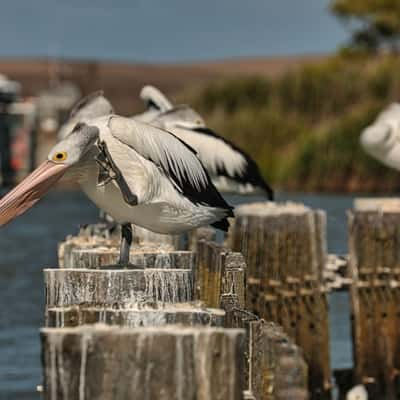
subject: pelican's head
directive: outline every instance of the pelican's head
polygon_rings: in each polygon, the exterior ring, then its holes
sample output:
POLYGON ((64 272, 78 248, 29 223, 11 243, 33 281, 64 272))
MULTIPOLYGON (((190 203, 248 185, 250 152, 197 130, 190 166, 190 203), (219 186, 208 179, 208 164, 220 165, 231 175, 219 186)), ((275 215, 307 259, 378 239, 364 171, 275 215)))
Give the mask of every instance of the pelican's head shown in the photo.
POLYGON ((99 131, 97 127, 89 125, 85 123, 77 123, 70 133, 62 140, 55 145, 50 151, 48 155, 48 161, 57 164, 61 164, 70 167, 80 162, 92 147, 98 136, 99 131))
POLYGON ((185 129, 190 129, 192 130, 206 127, 204 119, 194 110, 190 107, 186 105, 180 105, 166 112, 159 115, 156 122, 161 122, 168 130, 168 127, 177 127, 185 129))
POLYGON ((102 91, 94 92, 83 98, 73 107, 71 111, 68 119, 61 127, 58 133, 58 138, 61 140, 65 138, 73 129, 75 125, 79 122, 83 122, 98 117, 110 115, 114 113, 113 108, 111 104, 104 95, 102 91))
POLYGON ((360 138, 360 142, 365 151, 373 157, 390 167, 400 170, 400 131, 389 121, 378 121, 378 122, 366 128, 362 133, 360 138))
POLYGON ((97 127, 81 123, 76 125, 72 132, 63 140, 56 144, 49 153, 48 159, 37 168, 18 185, 0 200, 0 226, 4 225, 30 208, 65 174, 67 170, 83 161, 97 139, 99 131, 97 127))

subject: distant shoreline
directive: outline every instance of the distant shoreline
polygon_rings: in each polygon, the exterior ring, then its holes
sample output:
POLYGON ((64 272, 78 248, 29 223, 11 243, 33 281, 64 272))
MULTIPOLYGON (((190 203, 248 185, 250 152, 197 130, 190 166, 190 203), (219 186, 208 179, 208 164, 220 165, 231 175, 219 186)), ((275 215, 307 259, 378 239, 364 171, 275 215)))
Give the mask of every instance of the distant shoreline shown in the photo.
POLYGON ((138 94, 142 85, 150 83, 160 87, 168 95, 174 97, 205 83, 219 79, 257 75, 273 77, 307 64, 321 62, 326 59, 329 55, 300 55, 302 56, 236 58, 224 60, 176 63, 152 63, 63 59, 59 60, 47 58, 0 58, 0 73, 6 75, 22 84, 24 96, 32 96, 49 87, 51 83, 58 79, 72 81, 77 84, 83 94, 102 88, 115 106, 116 110, 123 114, 131 114, 140 110, 142 106, 138 99, 138 94))

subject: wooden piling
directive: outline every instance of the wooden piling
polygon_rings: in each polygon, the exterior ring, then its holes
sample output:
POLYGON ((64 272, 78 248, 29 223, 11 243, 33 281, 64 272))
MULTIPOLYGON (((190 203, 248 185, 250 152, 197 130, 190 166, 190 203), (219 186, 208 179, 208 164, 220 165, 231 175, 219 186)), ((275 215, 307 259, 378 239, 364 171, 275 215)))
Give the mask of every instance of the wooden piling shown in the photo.
MULTIPOLYGON (((196 253, 176 250, 176 245, 168 247, 173 241, 167 239, 157 250, 142 243, 131 252, 132 267, 124 269, 107 268, 118 259, 117 236, 92 235, 93 228, 77 236, 69 238, 64 244, 62 253, 63 268, 45 270, 46 298, 46 329, 42 333, 45 370, 45 399, 76 400, 77 393, 70 389, 70 382, 76 382, 82 388, 82 372, 72 371, 76 364, 91 363, 87 357, 89 349, 96 348, 99 355, 92 357, 106 372, 110 369, 134 374, 130 381, 137 382, 157 357, 164 357, 165 381, 172 381, 164 395, 169 399, 244 399, 305 400, 307 374, 303 358, 294 344, 280 329, 262 321, 247 308, 246 261, 242 254, 210 240, 215 238, 215 231, 207 229, 191 233, 187 242, 196 253), (192 385, 183 389, 175 387, 175 383, 170 376, 176 365, 176 349, 180 349, 179 366, 187 359, 192 359, 197 347, 192 344, 189 351, 181 343, 201 337, 204 328, 222 327, 227 328, 243 328, 249 333, 241 339, 240 352, 228 361, 224 354, 233 348, 220 336, 215 340, 206 335, 202 340, 204 354, 207 359, 208 345, 214 348, 213 356, 222 362, 218 368, 231 370, 241 364, 240 374, 236 376, 240 385, 224 373, 224 382, 211 372, 204 379, 198 389, 190 371, 181 379, 192 379, 192 385), (140 370, 118 367, 132 359, 127 355, 116 355, 113 362, 108 359, 109 345, 119 351, 125 338, 123 334, 129 327, 129 337, 140 345, 125 343, 134 353, 141 347, 141 354, 150 353, 137 366, 140 370), (179 331, 191 329, 190 338, 179 339, 173 335, 171 339, 155 338, 155 332, 176 332, 175 323, 183 324, 179 331), (262 380, 273 373, 273 397, 268 397, 262 380), (98 322, 120 328, 110 333, 96 332, 98 322), (213 385, 215 380, 226 388, 216 390, 213 385), (85 357, 83 362, 79 354, 82 343, 85 357), (98 341, 107 344, 105 348, 98 346, 98 341), (267 355, 270 359, 267 369, 265 364, 267 355), (253 385, 257 389, 243 391, 253 385), (86 328, 84 324, 91 324, 94 328, 86 328), (224 347, 221 354, 219 345, 224 347)), ((294 300, 304 292, 318 305, 318 283, 322 276, 319 262, 324 257, 323 236, 316 238, 324 221, 315 216, 302 218, 310 225, 305 226, 290 215, 284 220, 271 221, 277 226, 294 223, 300 226, 288 239, 286 232, 269 232, 257 217, 250 216, 258 226, 258 231, 246 232, 250 249, 247 254, 258 264, 263 260, 272 260, 274 264, 273 280, 259 267, 252 265, 258 275, 257 288, 268 288, 256 302, 264 307, 266 297, 274 295, 277 300, 275 305, 276 319, 297 335, 299 330, 293 327, 293 320, 297 321, 302 311, 301 304, 294 300), (270 254, 263 244, 266 237, 275 237, 274 254, 270 254), (308 238, 299 244, 295 241, 297 232, 308 238), (316 256, 309 266, 306 260, 308 253, 316 256), (286 244, 295 248, 294 254, 285 249, 286 244), (290 271, 281 274, 281 264, 290 271), (302 272, 297 271, 296 265, 304 266, 302 272), (302 274, 308 275, 303 287, 302 274), (282 317, 285 306, 290 311, 282 317), (303 248, 309 252, 303 256, 303 248)), ((109 392, 100 393, 95 382, 99 371, 86 375, 85 384, 78 395, 108 400, 109 392)), ((164 391, 158 381, 148 385, 147 392, 135 392, 136 398, 152 398, 163 399, 164 391)), ((127 392, 112 392, 128 396, 129 384, 123 373, 110 374, 110 381, 122 377, 120 383, 127 392)), ((222 330, 229 336, 236 329, 222 330)), ((303 328, 310 322, 304 319, 303 328)), ((200 365, 209 365, 203 360, 200 365)))
POLYGON ((179 326, 134 329, 109 327, 104 325, 94 325, 75 328, 46 328, 41 331, 44 377, 43 394, 45 400, 115 400, 149 399, 166 400, 196 399, 201 400, 241 400, 244 387, 242 376, 244 367, 241 356, 243 352, 244 334, 243 330, 227 330, 219 328, 191 328, 179 326))
POLYGON ((352 279, 351 294, 352 299, 355 371, 357 381, 366 385, 371 399, 397 399, 400 392, 400 310, 400 254, 399 250, 400 236, 400 199, 358 199, 355 203, 355 209, 348 212, 349 234, 349 266, 352 279))
POLYGON ((201 304, 185 303, 180 303, 171 305, 161 305, 155 304, 135 307, 116 309, 112 307, 90 306, 83 305, 64 307, 53 307, 47 309, 45 327, 55 327, 59 328, 68 327, 74 327, 87 324, 104 323, 108 325, 115 325, 133 328, 137 327, 158 326, 174 324, 180 324, 188 326, 193 326, 198 325, 223 327, 225 323, 225 312, 220 309, 211 309, 202 307, 201 304))
MULTIPOLYGON (((139 268, 154 269, 193 269, 195 262, 194 253, 189 251, 147 251, 144 249, 137 250, 133 249, 130 254, 130 261, 133 266, 139 268)), ((116 264, 119 257, 119 249, 102 246, 94 248, 76 248, 71 251, 69 262, 64 264, 64 268, 76 268, 97 269, 103 266, 116 264)))
MULTIPOLYGON (((89 249, 102 251, 106 249, 117 254, 119 250, 120 240, 120 230, 118 226, 112 233, 105 228, 104 224, 93 224, 81 228, 78 234, 74 236, 70 235, 62 242, 58 246, 58 254, 59 266, 68 268, 72 268, 74 260, 72 254, 73 250, 84 250, 89 249)), ((187 246, 188 239, 184 236, 178 235, 166 235, 156 234, 142 228, 132 225, 134 241, 132 247, 132 252, 138 249, 142 252, 170 251, 177 250, 184 250, 187 246)))
POLYGON ((311 209, 301 204, 256 203, 239 206, 235 209, 236 218, 229 232, 228 242, 232 249, 243 254, 247 267, 247 308, 266 320, 275 322, 283 326, 286 333, 303 349, 305 359, 309 367, 309 381, 311 398, 320 399, 330 399, 331 377, 329 350, 329 324, 327 298, 323 272, 326 260, 326 216, 323 211, 311 209))
POLYGON ((250 323, 250 336, 249 340, 250 346, 250 367, 249 390, 257 400, 304 400, 308 399, 307 380, 307 367, 300 351, 278 325, 261 320, 259 321, 254 321, 250 323))
POLYGON ((233 252, 221 245, 211 241, 203 240, 199 240, 196 247, 197 263, 195 270, 195 282, 196 290, 195 297, 200 300, 210 307, 221 307, 221 295, 233 294, 237 297, 238 305, 241 309, 245 309, 246 287, 246 264, 243 257, 240 253, 233 252))
POLYGON ((154 269, 112 270, 80 269, 44 269, 46 296, 46 307, 66 307, 83 304, 96 306, 124 308, 153 302, 174 303, 189 302, 193 300, 193 292, 192 271, 185 269, 154 269))
MULTIPOLYGON (((74 236, 70 235, 62 242, 58 246, 58 258, 60 267, 71 268, 76 267, 76 261, 80 250, 83 254, 86 251, 94 253, 98 251, 101 255, 100 259, 98 260, 100 264, 105 263, 111 264, 116 262, 119 251, 120 237, 120 230, 118 227, 111 232, 105 228, 105 224, 93 224, 81 228, 78 234, 74 236)), ((135 253, 155 253, 188 250, 194 251, 199 240, 204 239, 210 241, 216 240, 216 231, 212 228, 199 228, 190 232, 186 235, 166 235, 156 234, 139 227, 132 226, 134 240, 131 257, 135 257, 135 253)))

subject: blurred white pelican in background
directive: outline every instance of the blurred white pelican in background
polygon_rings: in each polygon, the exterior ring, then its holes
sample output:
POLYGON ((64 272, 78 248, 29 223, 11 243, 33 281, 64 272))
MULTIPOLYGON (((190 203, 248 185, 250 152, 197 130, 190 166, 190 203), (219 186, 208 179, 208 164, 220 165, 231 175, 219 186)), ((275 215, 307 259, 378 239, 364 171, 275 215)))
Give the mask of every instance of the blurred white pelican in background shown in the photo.
POLYGON ((142 89, 139 96, 143 101, 146 105, 146 111, 141 114, 136 115, 135 119, 142 122, 151 122, 157 115, 161 113, 169 110, 173 108, 173 106, 163 93, 158 89, 150 85, 145 85, 142 89))
POLYGON ((366 152, 389 167, 400 170, 400 103, 392 103, 389 107, 379 114, 374 123, 364 129, 361 135, 360 140, 362 146, 366 152))
POLYGON ((195 111, 187 105, 182 105, 173 107, 171 102, 157 89, 151 86, 146 86, 142 89, 140 97, 145 100, 149 108, 146 112, 133 117, 136 120, 144 120, 150 124, 163 129, 173 134, 193 148, 210 175, 215 186, 222 192, 236 192, 244 194, 264 193, 271 201, 273 198, 273 191, 263 178, 255 161, 242 150, 231 142, 217 134, 207 127, 202 117, 195 111))

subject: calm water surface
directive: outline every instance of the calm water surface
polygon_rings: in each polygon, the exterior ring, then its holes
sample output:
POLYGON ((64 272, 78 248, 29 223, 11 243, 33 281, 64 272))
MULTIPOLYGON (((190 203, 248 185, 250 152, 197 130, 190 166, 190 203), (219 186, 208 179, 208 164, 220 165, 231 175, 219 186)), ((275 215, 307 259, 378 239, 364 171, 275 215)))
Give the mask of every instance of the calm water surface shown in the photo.
MULTIPOLYGON (((57 243, 68 234, 76 232, 79 223, 93 223, 97 216, 96 208, 79 192, 52 192, 40 203, 24 215, 0 231, 0 400, 34 400, 40 397, 34 392, 41 379, 39 328, 43 323, 44 297, 42 268, 56 265, 56 255, 57 243)), ((290 200, 303 202, 307 205, 324 209, 328 212, 329 252, 343 253, 347 252, 345 210, 351 207, 353 198, 349 196, 284 194, 278 196, 278 200, 290 200)), ((331 314, 331 332, 332 364, 334 368, 351 367, 351 346, 349 340, 350 330, 348 312, 348 299, 346 294, 335 294, 330 298, 331 314)), ((231 196, 230 201, 236 204, 250 199, 231 196)))

